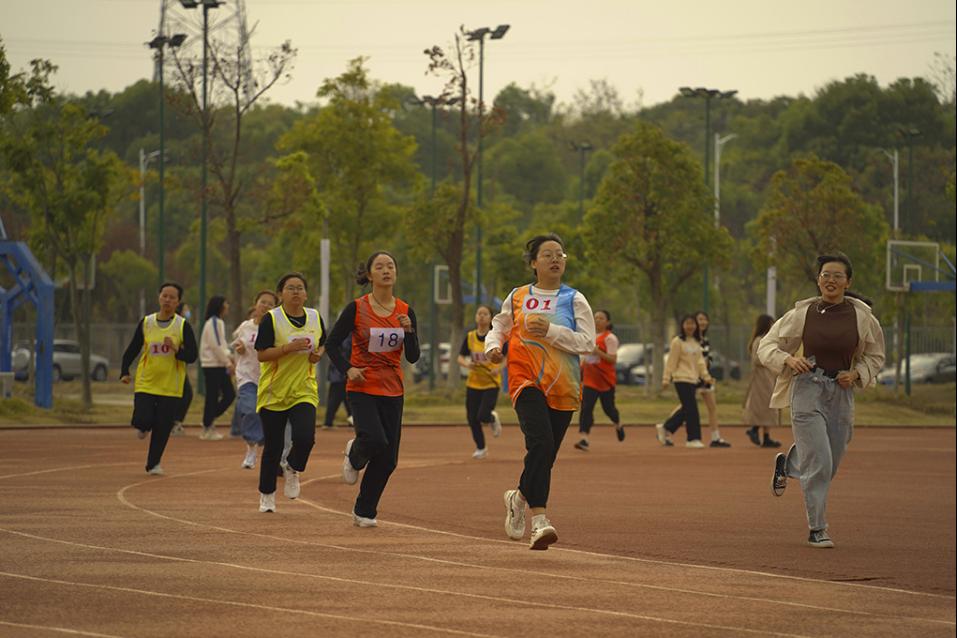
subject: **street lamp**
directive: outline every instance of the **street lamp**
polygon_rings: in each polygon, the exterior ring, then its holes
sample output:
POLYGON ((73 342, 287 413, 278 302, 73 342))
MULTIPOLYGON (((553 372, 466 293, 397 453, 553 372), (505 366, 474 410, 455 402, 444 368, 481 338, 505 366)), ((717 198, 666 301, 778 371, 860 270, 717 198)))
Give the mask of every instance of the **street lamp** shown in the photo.
MULTIPOLYGON (((150 153, 145 153, 144 149, 140 148, 139 153, 139 169, 140 173, 139 192, 139 239, 140 257, 146 258, 145 183, 146 172, 150 162, 158 157, 162 157, 161 151, 154 151, 150 153)), ((140 316, 145 316, 145 290, 141 287, 139 300, 140 304, 140 316)))
POLYGON ((737 134, 730 134, 723 137, 718 133, 714 133, 715 160, 714 173, 714 187, 715 207, 714 212, 716 228, 720 226, 720 164, 721 150, 726 143, 737 137, 737 134))
MULTIPOLYGON (((483 205, 483 178, 482 163, 483 141, 482 133, 484 104, 483 100, 484 84, 484 51, 485 37, 488 36, 494 40, 502 39, 511 26, 506 24, 497 27, 493 30, 488 27, 477 28, 466 33, 467 40, 479 42, 479 100, 478 104, 479 112, 478 124, 477 171, 476 192, 477 206, 480 210, 483 205)), ((475 295, 477 304, 482 302, 482 227, 481 222, 477 220, 476 233, 476 270, 475 295)))
POLYGON ((187 35, 180 33, 171 36, 159 35, 149 42, 148 46, 156 52, 159 87, 159 207, 158 216, 158 265, 159 283, 162 284, 165 280, 165 100, 164 77, 164 51, 165 47, 178 48, 185 42, 187 35))
MULTIPOLYGON (((689 98, 703 98, 705 102, 705 139, 704 172, 705 185, 709 187, 711 146, 711 100, 716 99, 731 99, 737 94, 737 90, 723 90, 701 87, 680 87, 679 91, 682 96, 689 98)), ((706 263, 703 270, 704 285, 703 290, 703 310, 708 313, 709 301, 709 281, 708 264, 706 263)))
POLYGON ((899 229, 899 154, 897 149, 895 148, 892 153, 886 150, 882 149, 883 154, 891 161, 893 168, 893 225, 894 237, 897 238, 899 229))
POLYGON ((589 142, 573 142, 570 142, 571 149, 579 153, 580 174, 579 195, 579 222, 583 217, 584 211, 583 207, 584 197, 584 193, 586 154, 594 148, 589 142))
POLYGON ((898 135, 903 138, 908 148, 908 185, 906 197, 906 205, 905 216, 912 220, 912 228, 913 230, 914 217, 912 191, 913 193, 913 146, 916 139, 922 137, 922 132, 915 127, 907 128, 898 128, 898 135))

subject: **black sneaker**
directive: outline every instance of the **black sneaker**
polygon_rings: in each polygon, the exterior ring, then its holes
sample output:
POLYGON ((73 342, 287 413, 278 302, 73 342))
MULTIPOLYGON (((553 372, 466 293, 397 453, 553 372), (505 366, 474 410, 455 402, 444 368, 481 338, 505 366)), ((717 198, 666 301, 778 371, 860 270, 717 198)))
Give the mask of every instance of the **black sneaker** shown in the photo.
POLYGON ((746 432, 748 437, 753 444, 760 447, 762 446, 758 431, 758 427, 750 427, 746 432))
POLYGON ((589 451, 589 443, 587 439, 582 439, 577 442, 574 445, 575 448, 584 451, 589 451))
POLYGON ((778 441, 772 439, 768 436, 765 436, 764 440, 761 447, 766 448, 780 448, 782 444, 778 441))
POLYGON ((620 426, 616 428, 616 435, 619 442, 623 442, 625 438, 625 433, 624 426, 620 426))
POLYGON ((787 459, 786 455, 782 453, 778 453, 775 458, 775 462, 772 480, 772 493, 779 498, 784 492, 787 486, 787 480, 786 467, 787 459))
POLYGON ((726 441, 722 439, 715 440, 711 440, 710 447, 715 448, 730 448, 731 444, 726 441))
POLYGON ((827 531, 822 529, 823 530, 812 530, 809 535, 807 542, 809 546, 817 548, 833 548, 835 545, 828 535, 827 531))

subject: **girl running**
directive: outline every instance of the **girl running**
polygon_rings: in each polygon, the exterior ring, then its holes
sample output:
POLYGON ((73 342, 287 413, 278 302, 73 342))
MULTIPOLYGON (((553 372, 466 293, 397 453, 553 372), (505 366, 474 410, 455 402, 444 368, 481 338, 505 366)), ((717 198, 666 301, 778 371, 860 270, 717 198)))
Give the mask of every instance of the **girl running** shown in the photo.
POLYGON ((762 338, 770 329, 774 322, 774 317, 763 313, 757 318, 749 345, 752 368, 751 377, 746 395, 743 418, 745 423, 751 425, 746 433, 753 444, 760 447, 777 448, 782 444, 770 438, 770 427, 779 425, 779 409, 769 407, 775 380, 775 374, 761 363, 757 355, 758 346, 762 338))
MULTIPOLYGON (((710 447, 717 448, 731 447, 731 444, 721 437, 718 423, 716 399, 715 395, 716 385, 714 381, 706 384, 702 379, 698 384, 697 393, 703 398, 708 412, 709 424, 711 431, 711 438, 710 447)), ((710 324, 709 315, 703 311, 698 311, 694 316, 698 326, 698 340, 701 346, 702 354, 709 372, 711 368, 712 360, 710 350, 710 344, 707 334, 710 324)))
POLYGON ((377 526, 377 507, 390 476, 396 467, 400 443, 404 393, 401 359, 403 354, 408 362, 415 363, 420 355, 415 314, 407 303, 393 295, 397 276, 397 263, 392 255, 384 251, 376 251, 359 270, 356 282, 363 286, 372 283, 371 291, 346 306, 330 334, 328 348, 330 359, 347 377, 347 395, 352 411, 356 436, 347 442, 342 468, 343 481, 350 485, 357 483, 359 472, 365 469, 353 511, 353 525, 364 528, 377 526), (352 337, 351 359, 347 362, 339 348, 350 333, 352 337))
POLYGON ((507 367, 509 391, 525 440, 526 454, 518 488, 505 491, 504 497, 506 509, 505 530, 510 539, 520 540, 525 536, 527 504, 532 514, 530 549, 545 550, 559 538, 546 515, 552 467, 574 411, 579 407, 580 387, 579 355, 592 353, 596 345, 593 313, 585 297, 578 291, 562 283, 567 258, 561 238, 554 234, 534 236, 526 245, 525 259, 535 274, 535 282, 512 290, 503 303, 501 312, 494 317, 491 330, 486 337, 485 352, 491 362, 500 363, 503 359, 503 346, 508 343, 509 352, 507 367))
POLYGON ((246 469, 254 469, 257 456, 257 448, 262 446, 264 438, 261 420, 256 410, 257 396, 261 367, 255 346, 260 324, 264 316, 280 302, 274 292, 264 290, 257 294, 251 313, 251 317, 242 323, 235 331, 232 345, 235 351, 235 370, 238 393, 235 411, 239 424, 239 430, 246 444, 246 451, 242 467, 246 469))
POLYGON ((307 285, 305 277, 299 273, 288 273, 279 280, 277 289, 280 305, 264 314, 259 325, 255 343, 258 359, 261 364, 256 407, 262 423, 264 443, 260 468, 259 488, 261 512, 275 512, 275 492, 287 421, 291 427, 292 447, 282 468, 284 479, 284 495, 292 500, 300 495, 300 473, 304 471, 315 440, 316 409, 318 404, 318 389, 315 366, 321 357, 325 338, 325 328, 319 311, 304 306, 307 299, 307 285))
POLYGON ((143 440, 151 432, 146 470, 151 475, 164 475, 160 462, 182 399, 187 364, 197 359, 197 347, 192 329, 187 321, 175 312, 184 291, 178 283, 166 282, 159 287, 159 310, 140 321, 122 360, 121 381, 128 385, 131 379, 129 370, 135 358, 139 355, 134 388, 134 407, 131 423, 138 431, 138 437, 143 440))
POLYGON ((874 385, 885 359, 883 330, 867 304, 845 294, 852 282, 852 265, 846 254, 838 253, 817 257, 819 296, 800 301, 773 325, 758 347, 758 355, 762 363, 778 375, 771 401, 773 408, 790 407, 794 442, 787 454, 776 454, 771 489, 775 497, 784 494, 788 477, 800 479, 810 531, 807 543, 814 548, 831 548, 835 545, 829 536, 825 514, 829 487, 852 436, 854 408, 853 386, 864 388, 874 385))
POLYGON ((615 364, 617 360, 618 338, 613 334, 610 313, 606 310, 597 310, 594 315, 595 328, 597 333, 595 348, 592 353, 582 359, 582 402, 580 416, 579 441, 575 444, 575 448, 585 451, 589 450, 589 434, 594 420, 593 415, 596 402, 600 400, 604 412, 612 421, 616 429, 616 435, 619 442, 624 440, 625 434, 615 402, 616 373, 615 364))
MULTIPOLYGON (((171 434, 171 436, 185 436, 184 423, 193 398, 193 391, 188 372, 184 377, 184 386, 181 400, 178 404, 171 434)), ((191 311, 189 305, 182 301, 177 307, 176 314, 184 317, 188 323, 191 318, 191 311)))
POLYGON ((665 446, 673 445, 670 436, 675 433, 682 423, 686 424, 688 440, 685 447, 694 448, 705 448, 701 441, 700 420, 695 394, 699 381, 703 380, 707 383, 713 383, 703 356, 701 346, 698 339, 698 324, 694 315, 689 314, 682 317, 680 324, 680 333, 671 342, 663 376, 662 390, 666 389, 670 383, 674 382, 675 389, 681 404, 680 408, 671 414, 665 423, 656 425, 656 433, 659 443, 665 446))
POLYGON ((492 309, 488 306, 479 304, 475 316, 476 328, 468 332, 462 344, 458 358, 459 364, 469 370, 466 386, 466 407, 467 417, 476 449, 472 456, 475 460, 487 458, 487 450, 482 426, 489 426, 494 437, 500 436, 502 427, 497 413, 494 409, 496 405, 501 385, 501 366, 489 362, 485 354, 485 339, 491 327, 492 309))
POLYGON ((200 342, 200 362, 205 385, 205 398, 203 420, 203 430, 199 437, 204 440, 220 440, 224 437, 216 431, 215 420, 226 411, 235 399, 235 392, 230 377, 233 373, 233 363, 229 350, 223 317, 228 313, 229 305, 223 296, 212 296, 209 301, 206 309, 205 320, 200 342))

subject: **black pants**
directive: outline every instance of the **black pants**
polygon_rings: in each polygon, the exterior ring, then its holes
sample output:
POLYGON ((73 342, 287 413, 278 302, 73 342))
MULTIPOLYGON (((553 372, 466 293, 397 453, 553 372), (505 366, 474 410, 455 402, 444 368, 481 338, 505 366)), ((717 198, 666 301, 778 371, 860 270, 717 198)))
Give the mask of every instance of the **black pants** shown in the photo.
POLYGON ((579 431, 583 433, 589 433, 594 422, 593 415, 596 401, 600 400, 603 411, 616 426, 620 424, 620 416, 615 404, 615 389, 614 387, 606 391, 601 391, 587 386, 583 386, 582 397, 582 402, 580 416, 580 426, 579 431))
POLYGON ((181 399, 177 397, 161 396, 137 391, 134 395, 134 408, 131 423, 137 429, 144 432, 151 432, 146 468, 147 472, 160 463, 163 454, 169 438, 174 419, 177 413, 181 399))
POLYGON ((216 419, 226 411, 235 399, 235 390, 225 367, 204 367, 202 370, 205 382, 205 399, 203 421, 203 427, 207 428, 213 425, 216 419))
POLYGON ((485 449, 485 439, 481 424, 491 423, 493 419, 491 412, 495 408, 500 391, 498 387, 486 389, 479 389, 467 388, 466 399, 467 420, 477 449, 485 449))
POLYGON ((351 416, 352 412, 348 401, 346 397, 346 383, 344 382, 329 382, 327 402, 324 425, 331 427, 333 424, 335 415, 340 405, 344 405, 345 409, 347 415, 351 416))
POLYGON ((688 440, 700 440, 701 436, 700 418, 696 396, 697 385, 693 383, 675 382, 674 386, 682 406, 669 417, 663 426, 667 431, 673 433, 684 423, 686 424, 688 440))
POLYGON ((186 416, 193 398, 193 391, 188 373, 185 378, 182 398, 178 400, 178 403, 174 421, 181 423, 185 422, 186 416))
POLYGON ((263 494, 275 493, 278 472, 285 441, 284 437, 287 420, 291 426, 292 440, 292 447, 287 458, 287 464, 299 473, 305 470, 310 453, 315 443, 315 431, 316 407, 308 403, 299 403, 286 410, 276 411, 264 408, 259 411, 264 437, 264 445, 260 467, 259 491, 263 494))
POLYGON ((530 507, 546 507, 550 489, 551 471, 556 459, 558 451, 572 417, 574 411, 561 411, 550 408, 543 393, 538 388, 526 387, 519 395, 515 403, 515 409, 518 416, 521 429, 525 437, 526 455, 524 459, 524 469, 520 478, 519 487, 530 507))
POLYGON ((404 396, 388 397, 348 391, 348 400, 352 407, 356 437, 351 449, 349 460, 355 469, 365 468, 354 508, 355 515, 367 518, 376 518, 378 504, 389 478, 397 466, 400 442, 404 396))

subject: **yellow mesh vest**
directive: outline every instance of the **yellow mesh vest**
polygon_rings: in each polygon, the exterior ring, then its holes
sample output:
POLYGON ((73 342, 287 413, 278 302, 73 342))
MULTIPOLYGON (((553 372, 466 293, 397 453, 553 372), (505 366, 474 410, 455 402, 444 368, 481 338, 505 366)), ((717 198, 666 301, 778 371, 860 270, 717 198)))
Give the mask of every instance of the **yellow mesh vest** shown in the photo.
POLYGON ((175 315, 166 328, 160 326, 154 313, 144 318, 143 325, 144 344, 137 367, 135 377, 135 391, 161 396, 182 397, 187 365, 174 357, 183 343, 183 332, 185 321, 181 316, 175 315), (164 345, 165 337, 171 337, 173 346, 164 345))
POLYGON ((484 353, 485 343, 478 338, 477 330, 472 330, 467 333, 467 344, 473 364, 469 371, 467 382, 467 387, 482 390, 500 387, 500 375, 501 365, 490 363, 484 353))
POLYGON ((273 323, 275 338, 274 347, 280 347, 295 340, 308 339, 312 342, 312 349, 287 354, 274 361, 261 362, 260 367, 261 372, 257 397, 257 411, 264 408, 274 411, 286 410, 299 403, 308 403, 314 406, 318 406, 318 387, 316 378, 315 365, 309 362, 308 354, 318 348, 318 343, 322 336, 322 330, 318 311, 305 307, 306 323, 301 329, 291 323, 281 306, 270 311, 273 323))

